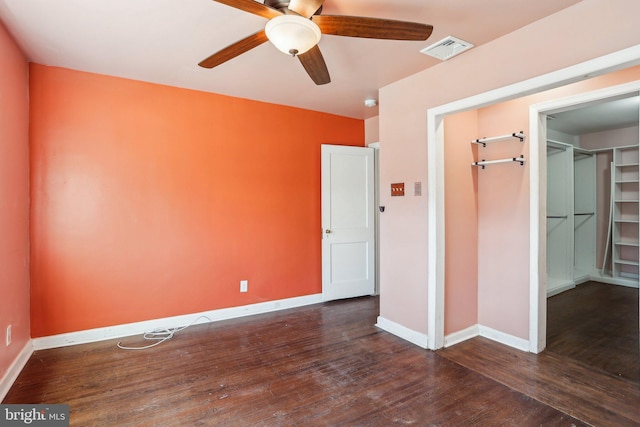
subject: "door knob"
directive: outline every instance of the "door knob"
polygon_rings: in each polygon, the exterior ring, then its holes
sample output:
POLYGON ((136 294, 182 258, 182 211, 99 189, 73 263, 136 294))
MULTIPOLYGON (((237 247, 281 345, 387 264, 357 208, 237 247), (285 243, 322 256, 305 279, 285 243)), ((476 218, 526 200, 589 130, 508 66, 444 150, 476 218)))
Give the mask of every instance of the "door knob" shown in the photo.
POLYGON ((326 229, 325 233, 327 234, 331 234, 333 232, 329 229, 326 229))

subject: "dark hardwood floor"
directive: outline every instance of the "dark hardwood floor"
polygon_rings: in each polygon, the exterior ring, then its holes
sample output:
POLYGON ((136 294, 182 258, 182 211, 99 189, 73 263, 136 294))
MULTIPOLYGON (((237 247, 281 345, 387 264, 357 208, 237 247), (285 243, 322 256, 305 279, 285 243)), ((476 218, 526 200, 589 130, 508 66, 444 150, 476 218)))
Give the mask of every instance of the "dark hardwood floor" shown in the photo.
MULTIPOLYGON (((317 305, 247 318, 194 326, 179 333, 170 341, 151 349, 139 351, 121 350, 111 341, 35 352, 2 403, 66 403, 70 405, 72 426, 388 426, 392 425, 441 426, 527 426, 640 425, 638 410, 640 391, 631 381, 604 375, 610 382, 591 384, 592 375, 580 365, 572 375, 566 374, 565 359, 523 353, 483 339, 476 338, 439 352, 426 351, 376 328, 378 298, 362 298, 317 305)), ((123 341, 127 345, 143 344, 137 336, 123 341)))
POLYGON ((576 360, 596 369, 640 383, 640 357, 638 295, 639 289, 594 282, 588 282, 548 299, 547 304, 548 319, 547 332, 547 351, 576 360))
POLYGON ((593 282, 587 282, 571 290, 547 299, 548 322, 547 329, 547 348, 539 355, 521 352, 482 338, 477 338, 440 351, 440 355, 592 425, 599 426, 617 426, 640 425, 640 356, 638 306, 638 289, 593 282))

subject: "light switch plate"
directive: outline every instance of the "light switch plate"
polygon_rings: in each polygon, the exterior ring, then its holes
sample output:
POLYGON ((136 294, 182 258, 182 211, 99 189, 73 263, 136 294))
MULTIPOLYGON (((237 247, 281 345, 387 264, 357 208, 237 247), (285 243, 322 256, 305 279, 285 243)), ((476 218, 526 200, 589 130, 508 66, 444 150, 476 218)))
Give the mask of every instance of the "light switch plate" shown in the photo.
POLYGON ((405 195, 404 190, 404 183, 392 183, 391 186, 391 196, 403 196, 405 195))

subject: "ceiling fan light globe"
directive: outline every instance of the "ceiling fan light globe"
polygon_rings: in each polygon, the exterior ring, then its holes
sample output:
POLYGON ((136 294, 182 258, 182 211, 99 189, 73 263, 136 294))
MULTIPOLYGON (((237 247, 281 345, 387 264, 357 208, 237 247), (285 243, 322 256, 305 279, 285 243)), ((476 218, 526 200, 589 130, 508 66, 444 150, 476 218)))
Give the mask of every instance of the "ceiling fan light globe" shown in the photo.
POLYGON ((269 20, 265 28, 266 35, 276 48, 286 54, 295 55, 303 54, 315 46, 320 40, 321 36, 321 32, 318 26, 312 21, 301 16, 293 15, 282 15, 269 20))

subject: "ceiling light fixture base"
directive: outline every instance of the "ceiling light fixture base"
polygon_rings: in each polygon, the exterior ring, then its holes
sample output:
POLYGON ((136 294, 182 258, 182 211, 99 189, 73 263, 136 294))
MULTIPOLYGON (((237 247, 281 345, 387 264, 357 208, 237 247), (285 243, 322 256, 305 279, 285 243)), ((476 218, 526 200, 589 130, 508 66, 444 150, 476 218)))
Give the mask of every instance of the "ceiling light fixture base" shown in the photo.
POLYGON ((372 108, 376 106, 377 106, 377 100, 375 99, 365 99, 364 102, 365 107, 372 108))
POLYGON ((369 98, 368 98, 364 100, 364 106, 370 108, 372 108, 379 104, 377 99, 369 98))
POLYGON ((317 24, 301 16, 295 15, 283 15, 271 19, 266 25, 265 30, 267 37, 274 45, 277 49, 286 54, 295 56, 305 53, 318 44, 321 38, 321 32, 317 24))

